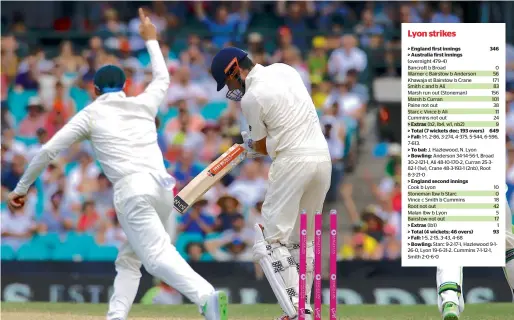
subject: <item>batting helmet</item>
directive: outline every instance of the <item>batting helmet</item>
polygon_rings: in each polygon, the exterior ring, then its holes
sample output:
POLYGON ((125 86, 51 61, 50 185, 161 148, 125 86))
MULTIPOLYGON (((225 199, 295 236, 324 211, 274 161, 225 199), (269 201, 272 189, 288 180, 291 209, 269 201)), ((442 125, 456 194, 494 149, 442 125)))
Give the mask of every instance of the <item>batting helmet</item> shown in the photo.
POLYGON ((239 81, 243 89, 231 89, 227 94, 227 98, 238 101, 241 100, 244 93, 244 83, 240 77, 239 72, 239 62, 247 57, 248 53, 238 48, 232 47, 227 47, 219 51, 214 57, 211 64, 211 73, 217 84, 217 91, 220 91, 225 86, 228 79, 235 79, 239 81))

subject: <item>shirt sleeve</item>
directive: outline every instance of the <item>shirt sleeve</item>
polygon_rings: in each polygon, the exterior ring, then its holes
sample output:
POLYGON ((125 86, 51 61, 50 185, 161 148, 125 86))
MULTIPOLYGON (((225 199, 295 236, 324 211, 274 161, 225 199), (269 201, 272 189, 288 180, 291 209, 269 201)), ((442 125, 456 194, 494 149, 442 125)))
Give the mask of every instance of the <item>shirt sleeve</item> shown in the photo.
POLYGON ((175 89, 173 85, 171 85, 167 93, 166 99, 167 99, 166 103, 169 105, 171 105, 178 101, 181 98, 183 98, 183 93, 178 90, 175 89))
POLYGON ((335 97, 333 95, 329 95, 326 99, 324 103, 323 107, 325 110, 329 110, 336 101, 335 97))
POLYGON ((221 250, 222 249, 215 250, 217 251, 212 252, 212 256, 213 256, 215 260, 221 262, 232 261, 233 259, 232 255, 228 254, 228 253, 221 250))
POLYGON ((257 141, 261 140, 267 136, 267 129, 262 116, 263 110, 262 106, 253 94, 248 93, 244 100, 242 104, 244 103, 243 114, 249 126, 250 135, 253 141, 257 141))
POLYGON ((1 232, 7 232, 9 229, 9 221, 8 216, 9 218, 9 213, 4 213, 3 210, 1 215, 0 213, 0 228, 1 232))
POLYGON ((193 85, 193 90, 192 90, 195 97, 196 98, 208 99, 208 96, 206 92, 203 88, 198 85, 193 85))
POLYGON ((50 162, 63 150, 68 148, 73 144, 88 138, 90 131, 90 120, 89 115, 85 110, 80 112, 75 116, 61 129, 41 148, 31 161, 28 167, 18 183, 14 191, 16 194, 25 195, 30 187, 50 162))
POLYGON ((361 72, 365 69, 366 69, 368 61, 367 62, 367 57, 365 52, 359 49, 358 50, 355 56, 356 60, 355 61, 357 70, 361 72))
POLYGON ((231 242, 234 236, 234 231, 229 229, 221 233, 219 238, 218 240, 222 243, 222 247, 223 246, 231 242))
POLYGON ((359 85, 360 90, 361 92, 361 96, 363 100, 364 103, 368 103, 369 101, 369 92, 368 88, 364 85, 359 85))
POLYGON ((212 21, 206 16, 204 16, 200 21, 206 25, 209 30, 210 31, 212 32, 216 30, 217 26, 217 24, 212 21))
POLYGON ((146 42, 146 46, 149 53, 151 62, 153 79, 143 93, 136 97, 137 102, 147 107, 154 118, 157 115, 158 109, 165 97, 170 85, 170 79, 167 66, 157 40, 150 40, 146 42))
POLYGON ((206 216, 208 215, 204 216, 204 221, 207 225, 212 226, 216 225, 215 224, 215 220, 214 217, 210 216, 206 216))
POLYGON ((327 65, 328 72, 330 75, 334 75, 338 73, 339 71, 339 61, 338 63, 339 57, 339 52, 338 50, 334 50, 331 54, 328 61, 328 67, 327 65))

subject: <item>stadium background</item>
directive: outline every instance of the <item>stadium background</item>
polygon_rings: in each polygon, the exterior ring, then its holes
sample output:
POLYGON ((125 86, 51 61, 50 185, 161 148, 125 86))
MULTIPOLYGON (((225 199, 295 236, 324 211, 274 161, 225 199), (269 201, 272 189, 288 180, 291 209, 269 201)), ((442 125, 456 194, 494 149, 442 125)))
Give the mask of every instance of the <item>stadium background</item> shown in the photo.
MULTIPOLYGON (((91 80, 96 69, 105 64, 119 64, 128 75, 126 95, 137 95, 151 79, 149 58, 137 33, 136 7, 144 5, 160 32, 160 41, 172 79, 168 97, 161 107, 156 123, 159 129, 159 141, 169 172, 179 180, 177 191, 234 142, 240 142, 245 125, 237 105, 226 100, 224 91, 217 93, 208 69, 213 55, 219 47, 231 45, 240 46, 248 50, 253 60, 264 65, 275 62, 288 63, 299 71, 316 104, 331 150, 334 174, 325 209, 336 208, 340 212, 339 288, 338 295, 340 303, 435 303, 435 273, 431 268, 399 269, 401 194, 399 174, 401 168, 400 139, 400 26, 402 22, 507 22, 507 131, 514 134, 514 4, 493 2, 449 3, 412 1, 403 3, 367 2, 226 2, 134 2, 2 2, 2 159, 2 205, 1 209, 2 255, 2 301, 55 301, 106 302, 109 295, 117 248, 125 239, 112 207, 112 187, 100 171, 87 143, 80 143, 59 156, 33 187, 25 210, 10 213, 4 201, 8 192, 14 188, 25 166, 37 150, 71 117, 93 100, 91 80)), ((228 288, 233 302, 251 303, 275 301, 261 272, 251 261, 252 225, 260 220, 259 206, 264 196, 269 160, 248 161, 207 194, 187 215, 171 220, 169 226, 178 250, 203 275, 220 287, 228 288)), ((510 297, 500 270, 474 269, 466 273, 468 301, 508 301, 510 297)), ((186 301, 172 289, 145 274, 137 300, 146 303, 181 303, 186 301)), ((514 182, 514 150, 508 138, 507 180, 510 201, 514 182)))

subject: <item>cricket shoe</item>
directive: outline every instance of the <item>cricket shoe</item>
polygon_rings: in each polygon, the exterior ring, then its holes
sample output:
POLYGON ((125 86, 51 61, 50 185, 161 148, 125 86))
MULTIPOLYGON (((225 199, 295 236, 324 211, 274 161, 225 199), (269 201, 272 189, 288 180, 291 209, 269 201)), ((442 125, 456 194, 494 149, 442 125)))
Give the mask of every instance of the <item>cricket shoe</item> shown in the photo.
POLYGON ((226 293, 222 291, 216 291, 208 297, 207 301, 202 310, 202 314, 206 320, 228 320, 228 299, 226 293))
MULTIPOLYGON (((295 320, 299 319, 299 316, 292 318, 285 314, 275 319, 276 320, 295 320)), ((312 315, 312 311, 307 309, 305 311, 305 320, 311 320, 313 319, 312 315)))
POLYGON ((458 305, 452 302, 448 302, 444 304, 443 308, 442 317, 443 315, 443 320, 458 320, 459 318, 459 314, 460 314, 458 305))

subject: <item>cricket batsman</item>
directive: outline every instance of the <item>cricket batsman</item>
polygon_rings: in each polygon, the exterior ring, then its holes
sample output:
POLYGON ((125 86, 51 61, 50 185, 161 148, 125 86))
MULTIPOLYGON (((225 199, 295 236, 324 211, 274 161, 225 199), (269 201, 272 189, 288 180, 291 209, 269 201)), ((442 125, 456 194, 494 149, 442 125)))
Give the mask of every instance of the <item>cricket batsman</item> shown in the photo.
POLYGON ((227 319, 227 298, 224 293, 215 291, 212 285, 195 272, 180 255, 172 244, 164 226, 173 206, 173 188, 176 182, 165 170, 162 154, 157 143, 155 117, 168 89, 170 81, 164 58, 157 40, 156 28, 140 8, 140 35, 145 41, 151 60, 153 79, 144 92, 136 97, 126 97, 123 91, 126 79, 122 69, 112 65, 103 66, 95 73, 94 82, 97 99, 77 114, 45 144, 29 165, 14 191, 8 195, 8 205, 12 208, 19 208, 24 205, 28 188, 60 151, 81 140, 90 140, 100 166, 114 187, 114 204, 118 219, 128 239, 128 243, 121 247, 115 264, 117 273, 114 282, 114 292, 111 298, 107 315, 107 320, 122 320, 126 319, 137 292, 141 275, 140 268, 142 263, 148 272, 178 290, 199 307, 200 312, 208 320, 227 319))
POLYGON ((228 87, 227 98, 236 101, 240 101, 243 114, 249 125, 249 132, 243 131, 242 135, 248 158, 269 154, 273 161, 269 174, 269 185, 262 208, 262 215, 265 222, 263 226, 256 225, 256 240, 253 248, 255 261, 260 264, 284 313, 279 319, 285 320, 298 318, 298 299, 306 299, 306 318, 312 318, 312 309, 309 304, 313 278, 313 262, 314 258, 313 241, 313 228, 308 232, 307 261, 307 297, 298 297, 299 227, 299 213, 303 208, 308 214, 308 224, 313 226, 315 212, 322 209, 331 179, 331 160, 327 143, 322 132, 319 120, 312 100, 298 72, 286 64, 276 63, 266 67, 252 62, 245 51, 230 46, 218 52, 213 59, 210 72, 217 83, 217 90, 228 87))
MULTIPOLYGON (((436 277, 438 292, 438 304, 439 310, 442 314, 443 320, 458 320, 461 312, 464 310, 464 303, 462 283, 463 283, 462 274, 462 267, 454 266, 438 267, 436 277)), ((512 220, 512 213, 507 201, 505 210, 506 220, 506 264, 504 272, 513 295, 513 303, 514 301, 514 227, 511 222, 512 220)))

